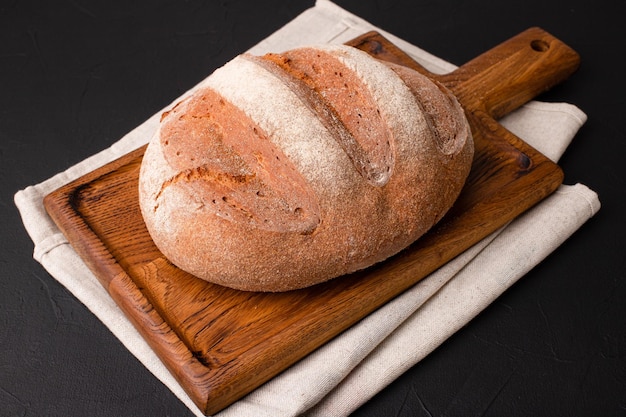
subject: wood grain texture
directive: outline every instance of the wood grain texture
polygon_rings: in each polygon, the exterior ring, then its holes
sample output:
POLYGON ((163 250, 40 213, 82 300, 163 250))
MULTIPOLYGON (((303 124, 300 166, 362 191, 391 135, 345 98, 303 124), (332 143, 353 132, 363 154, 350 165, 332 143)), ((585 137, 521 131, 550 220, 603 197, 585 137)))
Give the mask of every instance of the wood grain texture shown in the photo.
POLYGON ((137 198, 138 174, 144 147, 90 173, 50 194, 45 200, 46 209, 96 276, 199 407, 208 415, 217 412, 268 380, 396 296, 481 239, 499 228, 553 192, 561 183, 563 175, 559 167, 501 126, 496 120, 548 88, 567 78, 578 66, 578 55, 561 42, 540 29, 533 28, 502 44, 446 75, 430 74, 400 50, 376 33, 369 33, 349 43, 377 57, 412 67, 449 87, 456 94, 465 110, 475 139, 476 153, 469 179, 456 205, 437 226, 413 245, 393 258, 360 272, 305 289, 283 293, 263 293, 243 292, 218 286, 196 278, 176 268, 164 258, 150 239, 140 214, 137 198))

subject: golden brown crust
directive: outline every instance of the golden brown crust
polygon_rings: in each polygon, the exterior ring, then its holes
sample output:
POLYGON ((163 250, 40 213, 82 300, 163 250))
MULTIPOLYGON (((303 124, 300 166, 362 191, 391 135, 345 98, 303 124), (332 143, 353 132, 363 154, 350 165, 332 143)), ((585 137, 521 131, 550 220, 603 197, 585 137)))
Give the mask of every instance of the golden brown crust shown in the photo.
POLYGON ((312 233, 321 221, 317 198, 306 182, 284 154, 267 139, 267 135, 242 112, 211 89, 204 89, 177 106, 162 120, 160 144, 165 162, 178 173, 164 180, 154 202, 156 210, 166 188, 173 186, 187 188, 189 193, 194 194, 205 210, 216 216, 226 218, 233 222, 253 224, 256 228, 284 232, 312 233))
POLYGON ((146 225, 156 245, 173 264, 205 280, 238 289, 257 291, 283 291, 310 286, 366 267, 390 257, 416 240, 444 215, 457 197, 469 171, 473 152, 471 136, 460 106, 451 95, 412 70, 383 64, 351 48, 334 46, 302 49, 262 58, 237 58, 210 77, 206 86, 165 114, 159 130, 145 153, 140 175, 140 204, 146 225), (312 72, 311 58, 323 70, 312 72))

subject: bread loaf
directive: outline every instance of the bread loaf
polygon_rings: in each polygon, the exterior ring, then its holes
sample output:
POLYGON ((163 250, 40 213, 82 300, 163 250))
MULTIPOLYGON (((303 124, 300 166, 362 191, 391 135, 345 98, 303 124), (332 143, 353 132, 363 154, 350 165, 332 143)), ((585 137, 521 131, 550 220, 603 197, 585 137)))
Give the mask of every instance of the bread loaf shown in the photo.
POLYGON ((457 198, 469 172, 473 155, 472 136, 460 105, 448 91, 413 70, 374 59, 362 51, 342 44, 306 47, 264 56, 240 55, 215 72, 193 93, 163 114, 160 125, 145 153, 140 173, 139 200, 145 224, 156 245, 171 263, 201 279, 237 289, 255 291, 285 291, 309 286, 371 266, 403 250, 439 221, 457 198))

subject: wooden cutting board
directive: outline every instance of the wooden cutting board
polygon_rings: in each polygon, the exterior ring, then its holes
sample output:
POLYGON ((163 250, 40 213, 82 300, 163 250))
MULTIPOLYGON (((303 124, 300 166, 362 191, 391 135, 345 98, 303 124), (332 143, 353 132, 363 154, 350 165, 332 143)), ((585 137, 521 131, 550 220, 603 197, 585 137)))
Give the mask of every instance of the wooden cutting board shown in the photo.
POLYGON ((496 120, 569 76, 578 67, 579 57, 574 51, 541 29, 531 28, 446 75, 432 75, 376 32, 369 33, 349 42, 377 57, 412 67, 442 83, 452 90, 464 107, 474 135, 476 153, 471 174, 459 199, 449 214, 428 234, 397 256, 366 270, 305 289, 284 293, 257 293, 237 291, 210 284, 181 271, 169 263, 153 244, 143 223, 137 200, 138 174, 144 147, 90 173, 48 195, 45 200, 46 209, 79 254, 202 411, 208 414, 217 412, 279 373, 408 288, 433 271, 550 194, 560 185, 563 175, 559 167, 498 124, 496 120))

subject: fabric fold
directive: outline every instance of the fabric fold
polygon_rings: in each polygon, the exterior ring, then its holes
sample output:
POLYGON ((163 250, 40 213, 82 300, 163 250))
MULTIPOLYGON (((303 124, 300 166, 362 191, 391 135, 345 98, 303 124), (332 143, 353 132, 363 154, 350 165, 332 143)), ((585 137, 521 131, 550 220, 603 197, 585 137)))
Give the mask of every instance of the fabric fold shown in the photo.
MULTIPOLYGON (((219 416, 339 416, 349 414, 409 368, 421 360, 554 250, 600 209, 599 197, 583 184, 563 185, 554 194, 520 217, 474 246, 289 369, 221 412, 219 416)), ((48 216, 43 205, 43 197, 58 187, 143 145, 149 140, 158 123, 159 111, 113 145, 41 183, 16 192, 15 202, 27 231, 34 243, 34 258, 103 322, 122 343, 196 415, 203 415, 112 300, 48 216)), ((282 28, 257 44, 248 52, 258 54, 281 51, 307 44, 344 42, 371 30, 377 30, 432 72, 445 73, 456 67, 342 9, 328 0, 318 0, 315 6, 306 10, 282 28)), ((585 113, 571 104, 531 102, 501 120, 504 126, 554 161, 558 160, 586 119, 585 113)))

